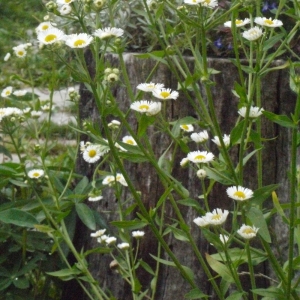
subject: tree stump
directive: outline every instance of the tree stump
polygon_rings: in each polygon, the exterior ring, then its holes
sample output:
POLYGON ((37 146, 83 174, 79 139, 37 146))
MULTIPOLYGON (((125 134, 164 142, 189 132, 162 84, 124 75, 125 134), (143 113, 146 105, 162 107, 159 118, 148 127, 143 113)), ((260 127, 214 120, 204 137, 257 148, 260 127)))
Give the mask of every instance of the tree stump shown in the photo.
MULTIPOLYGON (((276 191, 281 202, 287 202, 289 198, 288 170, 290 161, 289 151, 291 138, 288 130, 270 122, 262 116, 263 130, 263 137, 270 140, 264 143, 263 154, 264 172, 263 176, 264 185, 279 183, 281 187, 276 191)), ((212 80, 216 82, 213 92, 218 119, 223 133, 229 134, 235 123, 238 116, 237 111, 238 100, 232 93, 234 82, 238 80, 235 66, 228 59, 209 59, 209 67, 222 72, 213 76, 212 80)), ((262 105, 265 110, 280 114, 288 114, 293 111, 296 97, 289 87, 289 73, 285 70, 278 70, 265 76, 262 85, 262 105)), ((142 193, 143 200, 147 208, 154 206, 164 191, 153 168, 148 163, 126 163, 126 168, 137 189, 142 193)), ((89 257, 89 263, 92 273, 102 286, 107 287, 118 300, 128 300, 132 298, 130 288, 119 275, 109 268, 111 258, 104 255, 94 254, 89 257)), ((162 265, 155 299, 162 300, 184 299, 184 295, 191 289, 189 285, 174 268, 162 265)), ((190 267, 194 272, 198 286, 203 292, 216 298, 207 279, 198 262, 187 243, 175 239, 171 233, 164 237, 168 244, 183 265, 190 267)), ((126 53, 124 57, 132 88, 145 81, 156 62, 150 59, 137 59, 134 54, 126 53)), ((185 154, 179 153, 172 175, 178 180, 189 190, 191 198, 197 199, 201 192, 201 186, 199 180, 191 170, 182 168, 179 163, 185 154)), ((108 225, 111 221, 118 220, 116 212, 117 204, 112 193, 108 187, 104 192, 102 201, 90 205, 94 208, 105 218, 108 225)), ((201 230, 192 222, 197 215, 193 209, 183 205, 180 210, 190 226, 201 253, 215 253, 214 247, 208 244, 201 234, 201 230)), ((90 118, 101 127, 101 121, 92 97, 82 84, 80 91, 81 95, 80 106, 80 121, 90 118)), ((170 100, 167 104, 168 120, 175 120, 187 116, 197 117, 192 107, 181 94, 176 101, 170 100)), ((151 258, 150 254, 156 255, 157 243, 150 231, 146 228, 146 234, 141 243, 139 256, 151 266, 155 266, 155 261, 151 258)), ((232 201, 225 194, 226 187, 216 184, 208 200, 212 208, 232 209, 232 201)), ((151 81, 158 83, 162 83, 167 87, 177 90, 177 81, 166 65, 160 64, 151 81)), ((279 257, 286 254, 286 229, 278 217, 272 226, 282 253, 278 253, 279 257)), ((169 146, 169 140, 164 134, 160 135, 151 133, 149 138, 158 158, 169 146)), ((96 246, 96 242, 89 238, 90 231, 79 224, 77 232, 81 239, 78 243, 86 249, 96 246)), ((113 92, 121 108, 127 109, 130 105, 125 87, 116 86, 113 92)), ((255 190, 257 182, 254 164, 249 164, 245 177, 246 186, 255 190)), ((77 172, 90 178, 94 167, 86 163, 79 155, 77 163, 77 172)), ((149 287, 151 278, 147 272, 140 272, 139 277, 144 290, 149 287)), ((167 204, 165 222, 170 224, 174 213, 171 206, 167 204)), ((118 58, 110 54, 107 59, 111 62, 112 67, 118 68, 118 58)), ((129 119, 134 131, 137 126, 134 114, 130 114, 129 119)), ((87 59, 92 71, 93 63, 88 55, 87 59)), ((218 150, 211 144, 212 152, 218 155, 218 150)), ((168 256, 164 253, 161 258, 169 260, 168 256)), ((189 59, 188 62, 192 69, 193 61, 189 59)), ((268 274, 266 265, 263 273, 268 274)), ((262 281, 263 286, 271 283, 262 281)), ((237 155, 232 148, 231 155, 237 155)), ((272 206, 270 198, 267 205, 272 206)), ((284 63, 277 60, 276 64, 284 63)), ((124 199, 128 196, 125 191, 124 199)), ((87 140, 83 135, 82 140, 87 140)))

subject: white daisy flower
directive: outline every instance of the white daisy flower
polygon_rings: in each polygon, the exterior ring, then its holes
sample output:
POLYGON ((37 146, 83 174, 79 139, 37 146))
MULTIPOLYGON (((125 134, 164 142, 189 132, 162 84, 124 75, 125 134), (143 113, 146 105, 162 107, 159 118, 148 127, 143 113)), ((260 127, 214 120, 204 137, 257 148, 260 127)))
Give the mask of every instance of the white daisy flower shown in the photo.
POLYGON ((193 221, 197 226, 202 227, 208 226, 209 224, 205 218, 206 217, 198 217, 193 220, 193 221))
POLYGON ((117 173, 115 179, 115 180, 124 186, 128 186, 128 185, 124 177, 121 173, 117 173))
POLYGON ((144 100, 140 100, 142 101, 136 101, 131 104, 130 107, 132 109, 139 112, 144 113, 149 116, 155 115, 161 111, 161 102, 156 102, 144 100))
POLYGON ((205 216, 204 217, 206 221, 209 225, 219 225, 223 224, 226 220, 229 213, 229 211, 228 210, 224 210, 224 213, 221 209, 217 208, 218 209, 214 209, 213 212, 207 212, 205 216))
POLYGON ((42 115, 42 111, 36 111, 34 110, 29 113, 31 113, 31 117, 36 118, 36 119, 40 117, 42 115))
POLYGON ((172 99, 175 100, 178 98, 179 94, 177 91, 172 91, 171 89, 167 88, 163 88, 159 89, 156 89, 152 91, 153 96, 159 99, 166 100, 172 99))
MULTIPOLYGON (((237 27, 241 27, 245 25, 250 23, 250 19, 248 18, 243 19, 245 20, 236 19, 235 22, 235 26, 237 27)), ((228 21, 224 23, 224 26, 227 27, 231 28, 232 26, 232 22, 230 21, 228 21)))
POLYGON ((229 236, 222 234, 219 235, 220 241, 224 244, 226 244, 228 242, 229 238, 229 236))
POLYGON ((28 173, 28 177, 33 179, 37 179, 43 176, 44 176, 44 170, 40 169, 32 169, 34 170, 30 170, 28 173))
POLYGON ((206 177, 207 175, 206 171, 203 169, 199 169, 196 174, 198 175, 196 176, 200 179, 202 179, 206 177))
POLYGON ((22 114, 26 114, 30 112, 31 110, 31 108, 29 107, 26 108, 22 110, 24 111, 21 111, 24 113, 22 114))
POLYGON ((262 29, 256 26, 248 30, 243 32, 242 35, 244 38, 250 41, 253 41, 259 39, 262 35, 263 34, 262 29))
POLYGON ((133 146, 137 145, 136 141, 134 140, 132 136, 125 136, 122 138, 122 142, 130 145, 135 145, 133 146))
POLYGON ((67 35, 65 39, 65 41, 66 45, 72 48, 83 48, 87 46, 93 41, 93 37, 85 33, 78 33, 80 34, 75 34, 67 35))
POLYGON ((117 120, 112 120, 109 124, 108 122, 108 127, 116 128, 120 128, 119 127, 121 124, 121 122, 117 120))
POLYGON ((120 37, 124 34, 124 30, 120 28, 111 27, 107 27, 103 29, 97 29, 94 33, 93 35, 101 39, 105 39, 113 37, 120 37))
POLYGON ((40 42, 45 45, 53 44, 53 43, 64 40, 65 36, 65 35, 62 31, 58 29, 53 27, 53 28, 46 29, 48 30, 38 32, 38 33, 37 37, 40 42))
POLYGON ((272 18, 269 18, 269 19, 265 17, 256 17, 254 20, 255 23, 262 26, 271 27, 279 27, 283 25, 282 21, 276 19, 272 20, 272 18))
POLYGON ((229 197, 235 200, 242 201, 243 201, 247 200, 253 196, 253 191, 247 188, 239 186, 238 187, 234 186, 227 188, 226 192, 228 196, 229 197))
POLYGON ((72 9, 72 7, 70 5, 66 4, 64 4, 59 10, 60 14, 63 15, 67 15, 71 13, 72 9))
POLYGON ((88 146, 87 146, 84 151, 83 154, 83 158, 86 162, 90 163, 94 163, 98 161, 101 157, 103 154, 104 153, 100 150, 100 146, 98 145, 92 144, 88 146))
POLYGON ((193 141, 197 143, 202 143, 208 140, 209 138, 208 133, 205 129, 204 131, 197 133, 192 133, 191 136, 190 136, 193 141))
POLYGON ((23 96, 28 93, 27 92, 26 90, 17 90, 13 92, 13 96, 14 95, 18 97, 23 96))
POLYGON ((36 32, 37 33, 48 30, 49 29, 54 27, 54 23, 52 26, 51 22, 47 21, 48 22, 43 22, 38 25, 35 30, 36 32))
POLYGON ((7 53, 6 54, 4 58, 5 63, 6 62, 10 59, 11 55, 9 52, 7 53))
POLYGON ((202 2, 204 1, 202 0, 184 0, 184 3, 188 5, 197 5, 201 3, 202 2))
POLYGON ((204 0, 203 2, 202 0, 200 4, 205 7, 212 8, 216 8, 214 7, 218 6, 218 4, 217 0, 204 0))
POLYGON ((98 237, 96 238, 103 236, 106 231, 106 229, 103 229, 99 230, 95 232, 90 234, 91 237, 98 237))
POLYGON ((23 113, 24 112, 20 109, 15 107, 10 107, 6 109, 9 109, 9 114, 12 115, 22 115, 23 113))
POLYGON ((116 180, 114 176, 113 175, 109 175, 105 177, 102 182, 103 185, 107 185, 111 186, 116 180))
POLYGON ((6 88, 2 90, 1 95, 1 97, 5 98, 10 96, 12 93, 13 88, 10 86, 6 87, 6 88))
MULTIPOLYGON (((250 118, 256 118, 260 116, 264 110, 265 109, 254 106, 251 106, 250 108, 249 115, 250 118)), ((247 116, 246 115, 247 107, 243 107, 238 110, 238 114, 242 116, 243 117, 247 116)))
POLYGON ((94 202, 99 201, 103 199, 103 196, 101 195, 92 195, 88 197, 88 201, 94 202))
POLYGON ((13 47, 14 52, 17 57, 21 58, 26 57, 27 52, 24 46, 22 45, 18 45, 20 46, 13 47))
POLYGON ((189 159, 186 157, 182 159, 180 163, 181 168, 182 167, 186 166, 189 162, 189 159))
POLYGON ((48 104, 44 104, 46 105, 41 106, 41 110, 45 112, 49 112, 50 110, 50 105, 48 104))
POLYGON ((181 127, 180 128, 185 131, 187 132, 191 132, 195 129, 194 128, 192 124, 183 124, 179 126, 181 127))
POLYGON ((188 153, 187 157, 191 162, 198 163, 207 163, 211 162, 214 158, 214 155, 210 152, 205 151, 201 151, 197 150, 199 151, 195 151, 188 153))
POLYGON ((129 243, 124 242, 119 244, 118 243, 117 247, 122 250, 126 250, 130 247, 129 243))
POLYGON ((57 4, 60 5, 69 4, 75 1, 76 0, 57 0, 57 4))
POLYGON ((149 82, 151 83, 142 83, 137 86, 137 89, 141 90, 145 92, 151 92, 156 89, 160 89, 164 87, 164 84, 149 82))
POLYGON ((105 241, 106 245, 110 245, 114 244, 117 240, 117 238, 115 237, 108 237, 105 241))
POLYGON ((104 243, 109 237, 110 236, 104 234, 102 235, 101 236, 97 238, 97 242, 100 243, 104 243))
POLYGON ((118 143, 117 142, 114 144, 116 148, 120 150, 120 151, 127 152, 127 150, 118 143))
POLYGON ((250 226, 243 224, 239 230, 237 232, 239 235, 245 239, 250 239, 255 237, 256 236, 259 229, 254 226, 250 226))
POLYGON ((143 231, 136 230, 138 231, 133 231, 132 234, 133 237, 139 239, 137 238, 142 238, 145 234, 145 232, 143 231))
MULTIPOLYGON (((230 135, 228 135, 224 134, 223 139, 223 141, 225 145, 225 147, 228 147, 230 144, 230 135)), ((212 139, 212 143, 213 142, 219 147, 221 147, 221 143, 219 138, 218 136, 214 136, 214 139, 212 139)))

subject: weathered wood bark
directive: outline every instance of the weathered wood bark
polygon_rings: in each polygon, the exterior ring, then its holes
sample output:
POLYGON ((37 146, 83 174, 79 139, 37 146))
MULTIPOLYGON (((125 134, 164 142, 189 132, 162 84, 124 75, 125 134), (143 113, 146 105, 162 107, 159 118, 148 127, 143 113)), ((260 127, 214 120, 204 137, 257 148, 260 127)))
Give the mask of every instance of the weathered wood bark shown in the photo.
MULTIPOLYGON (((288 176, 290 135, 287 129, 274 125, 263 117, 263 137, 270 140, 265 142, 263 151, 264 175, 264 185, 279 183, 278 195, 281 201, 288 201, 288 176)), ((228 134, 236 123, 238 99, 232 94, 233 85, 237 78, 236 69, 232 63, 225 59, 210 59, 209 66, 222 72, 212 77, 216 84, 213 92, 217 115, 223 132, 228 134)), ((290 91, 288 81, 288 73, 283 69, 269 74, 263 79, 262 102, 264 109, 279 114, 289 114, 293 109, 295 101, 295 95, 290 91)), ((164 191, 154 170, 148 163, 141 164, 127 163, 126 168, 137 189, 142 192, 144 202, 147 208, 154 206, 164 191)), ((123 282, 119 275, 109 269, 110 257, 93 254, 90 258, 91 270, 101 284, 109 289, 118 300, 127 300, 131 299, 130 287, 123 282)), ((190 286, 183 280, 181 276, 174 268, 162 266, 160 270, 160 278, 155 299, 162 300, 184 299, 184 295, 190 290, 190 286)), ((188 244, 175 239, 173 235, 169 234, 165 238, 168 244, 183 265, 190 267, 194 272, 198 284, 201 290, 209 295, 213 295, 211 288, 198 262, 188 244)), ((136 59, 134 55, 129 53, 124 56, 132 87, 136 87, 139 83, 144 82, 155 64, 154 61, 136 59)), ((192 198, 196 199, 202 193, 199 181, 191 169, 184 169, 180 167, 179 162, 186 154, 178 153, 178 162, 173 171, 173 175, 188 189, 192 198)), ((215 249, 206 242, 198 228, 191 222, 197 216, 194 209, 182 206, 181 211, 185 219, 190 226, 201 253, 214 253, 215 249)), ((116 211, 117 204, 110 190, 106 189, 104 193, 104 200, 91 205, 106 219, 107 224, 118 218, 116 211)), ((167 106, 169 120, 175 120, 189 115, 195 117, 193 108, 182 95, 175 101, 168 101, 167 106)), ((82 85, 80 109, 81 120, 91 118, 101 126, 101 122, 106 120, 100 120, 92 97, 82 85)), ((142 242, 139 255, 153 267, 155 263, 150 254, 156 255, 157 243, 150 231, 146 227, 146 237, 142 242)), ((225 194, 226 187, 216 184, 209 200, 212 208, 232 209, 232 202, 225 194)), ((166 87, 177 89, 177 80, 165 65, 160 65, 152 79, 155 82, 164 83, 166 87)), ((280 257, 284 257, 286 252, 286 229, 278 218, 272 225, 281 253, 275 253, 280 257)), ((151 133, 150 139, 157 157, 161 156, 169 144, 169 140, 164 134, 160 135, 151 133)), ((257 189, 255 164, 250 162, 245 175, 245 185, 250 188, 257 189)), ((129 105, 126 88, 117 86, 113 92, 121 108, 127 109, 129 105)), ((90 178, 94 169, 79 157, 77 162, 78 172, 90 178)), ((95 246, 95 242, 89 239, 89 231, 81 227, 77 232, 81 237, 86 236, 85 241, 80 241, 88 248, 95 246)), ((149 287, 150 277, 148 273, 142 271, 139 275, 143 288, 149 287)), ((171 206, 167 204, 165 222, 171 225, 174 214, 171 206)), ((118 59, 112 55, 109 59, 113 67, 118 67, 118 59)), ((129 118, 134 130, 137 126, 133 113, 129 118)), ((267 266, 259 271, 268 274, 267 266)), ((217 149, 211 144, 211 149, 218 155, 217 149)), ((237 154, 234 148, 230 151, 233 157, 237 154)), ((123 199, 130 198, 125 191, 123 199)), ((169 259, 167 255, 163 254, 163 259, 169 259)), ((262 280, 261 285, 270 284, 262 280)), ((188 62, 192 69, 193 61, 188 62)), ((272 206, 269 198, 267 205, 272 206)), ((246 277, 245 282, 250 281, 246 277)))

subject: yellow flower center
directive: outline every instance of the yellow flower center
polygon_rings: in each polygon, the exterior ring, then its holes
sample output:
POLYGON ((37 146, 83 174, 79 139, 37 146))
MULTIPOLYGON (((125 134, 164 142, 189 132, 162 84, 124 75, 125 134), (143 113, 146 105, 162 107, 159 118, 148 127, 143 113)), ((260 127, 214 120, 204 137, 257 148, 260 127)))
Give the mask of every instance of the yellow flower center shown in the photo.
POLYGON ((235 196, 239 198, 245 199, 246 197, 245 193, 241 191, 237 191, 234 193, 234 197, 235 196))
POLYGON ((91 150, 90 149, 88 153, 89 157, 91 157, 92 158, 96 156, 97 153, 96 150, 92 149, 91 150))
POLYGON ((50 34, 45 37, 45 42, 49 42, 48 43, 53 41, 58 38, 57 37, 55 34, 50 34))
POLYGON ((139 109, 142 110, 149 110, 150 106, 146 104, 143 104, 139 106, 139 109))
POLYGON ((238 19, 235 21, 236 25, 239 25, 243 23, 243 21, 238 19))
POLYGON ((65 4, 66 2, 67 4, 71 2, 71 0, 65 0, 65 4))
POLYGON ((44 25, 43 25, 41 29, 43 30, 47 30, 49 27, 50 26, 46 24, 44 25))
POLYGON ((134 141, 132 140, 127 140, 126 143, 132 145, 134 145, 134 141))
POLYGON ((80 40, 76 40, 74 43, 75 48, 76 47, 81 46, 86 44, 86 41, 79 39, 80 40))
POLYGON ((23 56, 24 55, 24 51, 21 50, 16 53, 20 56, 23 56))
POLYGON ((163 98, 167 98, 169 95, 170 97, 170 93, 166 91, 161 92, 160 94, 163 98))
POLYGON ((217 214, 212 216, 212 220, 220 220, 221 219, 221 215, 217 214))
POLYGON ((40 175, 40 173, 36 172, 31 175, 34 177, 39 177, 40 175))
POLYGON ((249 234, 256 233, 252 228, 247 228, 242 231, 246 234, 249 234))
POLYGON ((184 124, 180 126, 183 128, 181 129, 188 130, 189 128, 189 126, 185 124, 184 124))
POLYGON ((9 90, 5 92, 5 95, 10 95, 11 93, 9 90))
POLYGON ((198 155, 194 158, 197 160, 204 160, 206 157, 203 155, 198 155))
POLYGON ((263 22, 268 25, 273 25, 274 23, 271 19, 267 19, 263 22))
POLYGON ((147 87, 150 88, 154 88, 156 86, 153 84, 148 84, 147 87))

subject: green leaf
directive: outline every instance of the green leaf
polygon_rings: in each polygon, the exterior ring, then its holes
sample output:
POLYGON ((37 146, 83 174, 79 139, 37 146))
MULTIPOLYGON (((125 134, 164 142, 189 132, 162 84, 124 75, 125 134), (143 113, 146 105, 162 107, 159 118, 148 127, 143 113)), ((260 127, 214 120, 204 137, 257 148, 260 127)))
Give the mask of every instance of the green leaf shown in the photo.
POLYGON ((289 225, 289 220, 286 216, 283 209, 282 208, 279 202, 279 200, 275 191, 273 191, 272 194, 272 198, 274 206, 275 207, 277 212, 282 218, 285 223, 289 225))
POLYGON ((271 112, 265 111, 263 111, 264 116, 273 122, 278 124, 284 127, 291 128, 297 128, 297 124, 294 123, 288 116, 284 115, 277 115, 271 112))
POLYGON ((1 212, 0 213, 0 221, 5 222, 3 223, 13 224, 19 226, 25 227, 29 227, 33 228, 36 224, 39 224, 38 220, 31 214, 27 212, 14 208, 10 208, 12 209, 5 210, 1 212))
POLYGON ((149 160, 144 155, 138 154, 127 152, 119 152, 120 159, 121 158, 130 161, 134 163, 141 163, 146 162, 149 160))
POLYGON ((255 289, 251 290, 252 292, 253 293, 261 296, 270 297, 277 300, 282 300, 286 299, 286 295, 285 294, 281 289, 275 287, 271 287, 267 289, 260 288, 262 289, 255 289))
POLYGON ((197 299, 208 298, 209 296, 204 294, 200 289, 196 288, 190 291, 186 294, 185 293, 184 298, 189 300, 193 299, 197 299))
POLYGON ((172 226, 166 226, 171 230, 174 235, 174 237, 178 240, 186 242, 190 241, 189 240, 186 233, 182 230, 174 227, 172 226))
POLYGON ((261 210, 255 207, 251 207, 249 211, 246 214, 246 215, 255 227, 259 228, 258 232, 259 234, 266 242, 271 243, 271 239, 267 225, 266 221, 263 214, 261 210))
POLYGON ((138 130, 137 134, 139 138, 140 137, 144 136, 148 127, 153 124, 156 120, 156 116, 147 116, 146 114, 142 114, 139 119, 138 124, 138 130))
POLYGON ((234 84, 234 88, 233 92, 239 99, 240 97, 240 103, 238 103, 242 106, 245 106, 247 102, 247 93, 245 87, 240 85, 236 82, 234 84))
POLYGON ((19 278, 15 278, 13 281, 13 285, 18 288, 21 289, 27 289, 29 286, 29 282, 27 278, 25 277, 17 277, 19 278))
POLYGON ((81 274, 81 271, 77 269, 62 269, 62 270, 51 272, 46 272, 48 275, 56 277, 62 278, 66 277, 71 279, 72 278, 77 277, 75 276, 81 274))
POLYGON ((267 198, 271 196, 271 193, 279 187, 279 185, 277 184, 272 184, 261 188, 254 191, 253 198, 251 198, 251 204, 259 205, 260 206, 267 198))
POLYGON ((79 194, 77 195, 86 194, 86 191, 89 185, 89 181, 87 177, 85 175, 81 180, 76 186, 73 191, 74 194, 79 194))
POLYGON ((146 226, 148 224, 144 222, 139 220, 129 220, 127 221, 112 221, 111 223, 112 225, 122 229, 126 228, 126 229, 130 230, 134 230, 142 228, 146 226))
POLYGON ((11 278, 5 278, 1 280, 0 281, 0 291, 5 289, 11 285, 13 281, 12 280, 11 278))
POLYGON ((28 183, 27 185, 24 181, 21 181, 13 179, 9 179, 9 182, 17 186, 22 187, 28 187, 28 183))
POLYGON ((82 203, 76 203, 75 205, 76 211, 78 215, 81 220, 89 229, 94 230, 96 229, 96 224, 93 212, 92 211, 86 204, 82 203))
POLYGON ((147 272, 154 276, 155 276, 155 273, 150 266, 150 265, 142 260, 140 260, 139 263, 147 272))
POLYGON ((233 283, 235 282, 227 266, 216 260, 211 256, 207 253, 205 254, 206 258, 206 259, 210 267, 226 281, 233 283))
POLYGON ((283 33, 278 34, 274 36, 273 37, 266 40, 263 44, 263 51, 265 51, 271 48, 284 37, 286 33, 283 32, 283 33))
MULTIPOLYGON (((17 172, 16 170, 3 164, 1 164, 0 167, 0 175, 8 176, 12 176, 16 174, 17 172)), ((1 154, 1 150, 0 152, 1 154)))
POLYGON ((200 204, 197 200, 189 198, 181 200, 179 200, 176 202, 182 205, 188 206, 191 207, 195 207, 197 209, 202 210, 202 208, 200 204))
MULTIPOLYGON (((175 263, 172 261, 168 261, 155 256, 151 254, 150 255, 151 257, 157 261, 165 265, 170 266, 177 267, 175 263)), ((181 265, 181 266, 185 272, 188 277, 193 281, 194 280, 194 276, 193 272, 190 268, 183 265, 181 265)))
POLYGON ((226 300, 239 300, 243 298, 243 295, 246 293, 240 292, 233 292, 231 295, 226 298, 226 300))
POLYGON ((243 120, 237 124, 232 130, 230 134, 230 137, 231 145, 234 145, 240 143, 240 140, 242 135, 243 129, 245 122, 245 120, 243 120))
POLYGON ((10 152, 7 148, 2 145, 0 145, 0 153, 1 153, 10 158, 11 160, 12 158, 11 153, 10 152))
POLYGON ((224 171, 225 170, 220 171, 214 168, 212 168, 204 166, 203 169, 206 171, 207 175, 209 178, 214 180, 225 185, 228 185, 235 184, 234 180, 228 176, 230 176, 230 174, 224 171))

